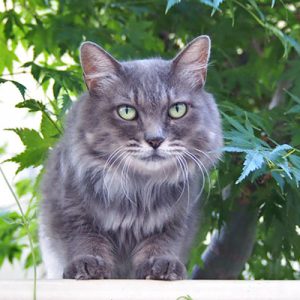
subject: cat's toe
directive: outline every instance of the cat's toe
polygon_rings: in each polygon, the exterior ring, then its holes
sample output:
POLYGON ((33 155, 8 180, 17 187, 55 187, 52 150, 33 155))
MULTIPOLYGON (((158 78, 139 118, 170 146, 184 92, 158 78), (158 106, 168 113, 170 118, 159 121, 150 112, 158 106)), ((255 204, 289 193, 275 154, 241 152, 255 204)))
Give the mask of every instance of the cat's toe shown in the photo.
POLYGON ((76 279, 80 280, 97 279, 106 279, 111 278, 111 268, 101 257, 97 256, 87 255, 82 256, 78 256, 65 267, 63 275, 63 279, 76 279))
POLYGON ((166 280, 181 280, 186 278, 186 268, 177 258, 165 256, 159 257, 152 257, 142 264, 137 270, 137 278, 143 279, 166 280))

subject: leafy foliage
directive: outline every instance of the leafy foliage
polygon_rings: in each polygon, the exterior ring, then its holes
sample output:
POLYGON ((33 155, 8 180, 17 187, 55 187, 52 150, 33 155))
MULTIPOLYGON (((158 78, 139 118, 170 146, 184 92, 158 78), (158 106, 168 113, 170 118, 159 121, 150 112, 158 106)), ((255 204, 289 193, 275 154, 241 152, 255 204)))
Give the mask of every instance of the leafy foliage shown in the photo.
MULTIPOLYGON (((222 113, 225 141, 223 161, 210 175, 210 196, 205 205, 206 218, 190 258, 190 267, 196 263, 201 264, 200 254, 206 247, 204 241, 207 235, 226 222, 237 198, 249 202, 260 209, 255 250, 240 278, 273 279, 299 279, 300 236, 300 203, 299 199, 300 163, 299 149, 300 145, 300 79, 299 74, 300 64, 299 1, 279 1, 197 0, 193 1, 175 0, 149 2, 139 1, 109 1, 95 0, 82 2, 78 0, 24 1, 5 1, 5 10, 0 13, 0 46, 3 52, 0 62, 0 83, 5 84, 9 82, 18 88, 24 100, 17 107, 42 115, 39 130, 16 128, 10 130, 18 135, 24 145, 24 151, 9 159, 19 165, 18 172, 29 167, 38 167, 41 175, 17 183, 16 188, 20 199, 30 196, 30 204, 26 212, 30 223, 30 229, 34 236, 36 255, 38 247, 36 232, 37 225, 36 208, 39 198, 36 188, 40 180, 47 154, 62 133, 64 117, 73 101, 84 89, 78 57, 78 47, 82 41, 91 40, 99 43, 119 59, 159 55, 171 58, 183 44, 202 33, 210 35, 213 43, 211 63, 208 75, 207 89, 215 95, 222 113), (13 63, 18 61, 15 50, 20 46, 32 53, 31 58, 22 65, 21 72, 30 73, 43 89, 49 100, 45 102, 27 97, 26 87, 14 80, 6 79, 6 75, 15 72, 13 63), (275 103, 272 110, 268 108, 271 102, 275 103)), ((0 213, 0 234, 1 238, 0 265, 6 257, 10 260, 19 259, 25 246, 22 239, 25 233, 19 214, 10 211, 0 213)), ((25 268, 32 266, 31 256, 27 257, 25 268)))

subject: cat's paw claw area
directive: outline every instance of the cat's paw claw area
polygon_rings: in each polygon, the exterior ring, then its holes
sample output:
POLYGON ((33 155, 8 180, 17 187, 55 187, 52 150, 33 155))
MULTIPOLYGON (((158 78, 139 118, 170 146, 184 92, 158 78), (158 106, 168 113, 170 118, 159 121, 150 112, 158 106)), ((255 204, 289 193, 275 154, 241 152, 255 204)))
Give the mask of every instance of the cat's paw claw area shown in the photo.
POLYGON ((164 280, 181 280, 186 278, 186 269, 184 265, 177 259, 172 257, 163 256, 161 257, 153 257, 149 259, 138 267, 137 272, 137 278, 141 279, 164 280))
POLYGON ((86 255, 84 256, 78 256, 65 267, 63 275, 63 279, 75 279, 79 280, 100 279, 107 279, 111 278, 111 269, 105 261, 99 256, 86 255))

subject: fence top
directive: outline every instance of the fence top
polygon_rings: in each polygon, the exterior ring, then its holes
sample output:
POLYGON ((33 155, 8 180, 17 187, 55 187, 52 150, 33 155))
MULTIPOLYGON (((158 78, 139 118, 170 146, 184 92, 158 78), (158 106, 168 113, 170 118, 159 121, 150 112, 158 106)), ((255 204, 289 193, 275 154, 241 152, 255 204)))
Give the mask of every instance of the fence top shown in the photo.
MULTIPOLYGON (((61 299, 76 300, 125 300, 123 299, 134 300, 142 299, 151 300, 218 300, 282 300, 293 300, 300 299, 300 281, 226 281, 220 280, 216 281, 210 280, 189 280, 168 282, 164 281, 140 280, 91 280, 87 281, 65 280, 39 280, 37 283, 37 300, 57 300, 61 299)), ((11 300, 33 300, 33 281, 14 280, 16 281, 0 281, 0 299, 11 300)))

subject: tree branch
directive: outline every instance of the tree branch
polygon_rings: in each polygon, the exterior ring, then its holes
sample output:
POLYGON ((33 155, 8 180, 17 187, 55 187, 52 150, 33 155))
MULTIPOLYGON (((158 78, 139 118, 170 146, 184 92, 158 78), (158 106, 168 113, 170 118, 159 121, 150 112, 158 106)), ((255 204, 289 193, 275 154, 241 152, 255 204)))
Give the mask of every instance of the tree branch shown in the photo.
POLYGON ((231 215, 228 223, 223 226, 220 231, 215 233, 210 244, 202 255, 202 259, 204 263, 203 267, 194 266, 193 275, 192 274, 193 279, 236 279, 242 270, 252 251, 255 240, 257 219, 258 213, 258 208, 251 207, 250 202, 240 201, 236 204, 236 208, 231 215))
POLYGON ((282 103, 283 103, 284 99, 284 91, 290 88, 292 84, 293 83, 289 80, 281 80, 279 82, 269 105, 268 107, 270 110, 276 107, 282 103))

